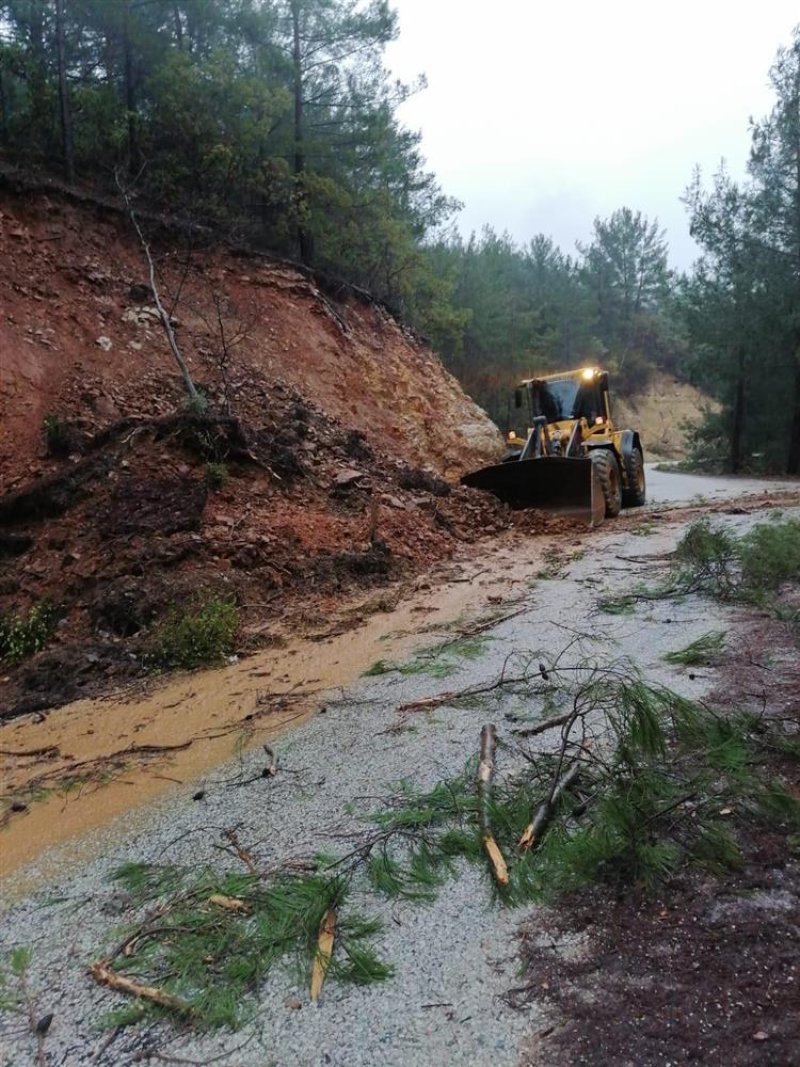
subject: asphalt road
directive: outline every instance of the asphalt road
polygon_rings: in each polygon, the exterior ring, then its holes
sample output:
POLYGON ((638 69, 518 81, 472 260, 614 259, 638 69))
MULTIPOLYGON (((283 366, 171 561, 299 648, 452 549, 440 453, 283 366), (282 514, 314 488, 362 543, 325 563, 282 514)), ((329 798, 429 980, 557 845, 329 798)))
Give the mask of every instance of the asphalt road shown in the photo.
POLYGON ((677 471, 656 470, 654 465, 646 464, 647 501, 652 504, 688 502, 702 498, 708 502, 738 497, 747 494, 800 489, 800 480, 786 480, 698 475, 677 471))

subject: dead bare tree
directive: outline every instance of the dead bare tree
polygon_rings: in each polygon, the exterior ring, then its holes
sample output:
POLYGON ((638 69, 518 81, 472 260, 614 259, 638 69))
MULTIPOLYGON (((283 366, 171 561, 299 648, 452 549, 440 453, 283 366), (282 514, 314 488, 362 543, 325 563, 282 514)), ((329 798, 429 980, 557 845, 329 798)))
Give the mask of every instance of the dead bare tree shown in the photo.
POLYGON ((230 392, 230 367, 232 350, 250 335, 254 321, 233 320, 236 311, 229 300, 215 286, 210 286, 210 295, 216 320, 213 328, 201 311, 201 315, 209 328, 215 333, 218 340, 216 362, 219 373, 223 400, 223 410, 225 414, 231 414, 230 392))
POLYGON ((132 204, 129 191, 116 175, 117 185, 124 199, 129 216, 138 238, 148 266, 151 290, 159 317, 171 350, 182 376, 185 388, 191 403, 199 409, 203 408, 204 402, 195 385, 188 367, 176 339, 170 315, 164 307, 160 297, 156 274, 155 263, 148 242, 145 237, 132 204))

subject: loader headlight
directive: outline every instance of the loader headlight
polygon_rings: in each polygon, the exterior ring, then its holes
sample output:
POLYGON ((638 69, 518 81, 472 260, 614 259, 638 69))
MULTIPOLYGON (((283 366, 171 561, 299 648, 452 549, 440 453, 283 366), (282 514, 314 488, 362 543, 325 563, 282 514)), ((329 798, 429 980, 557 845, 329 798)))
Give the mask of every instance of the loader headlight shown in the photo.
POLYGON ((584 368, 581 373, 583 380, 589 381, 594 378, 596 373, 594 368, 584 368))
POLYGON ((511 430, 508 433, 507 438, 509 442, 513 442, 514 441, 516 436, 515 431, 511 430))

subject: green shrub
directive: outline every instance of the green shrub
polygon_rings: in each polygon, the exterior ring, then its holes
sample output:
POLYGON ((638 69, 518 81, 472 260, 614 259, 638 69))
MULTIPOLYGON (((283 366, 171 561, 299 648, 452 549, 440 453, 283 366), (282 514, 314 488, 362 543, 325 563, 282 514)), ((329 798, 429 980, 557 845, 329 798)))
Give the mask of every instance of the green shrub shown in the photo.
POLYGON ((83 443, 79 431, 68 421, 53 414, 47 414, 43 421, 43 430, 47 455, 51 457, 63 457, 82 450, 83 443))
POLYGON ((743 587, 755 596, 772 592, 784 583, 800 581, 800 520, 791 519, 760 524, 742 538, 740 550, 743 587))
POLYGON ((229 476, 227 467, 224 463, 218 462, 209 462, 205 464, 204 481, 207 488, 212 491, 221 489, 227 481, 229 476))
POLYGON ((30 609, 27 615, 18 614, 6 619, 0 619, 0 661, 15 665, 43 648, 52 632, 56 619, 56 610, 50 603, 43 602, 30 609))
POLYGON ((708 409, 703 412, 702 421, 698 424, 683 422, 679 428, 683 432, 688 451, 686 459, 677 464, 681 469, 719 473, 730 470, 730 454, 729 431, 726 414, 708 409))
POLYGON ((157 668, 193 668, 207 664, 218 663, 233 651, 238 622, 238 613, 234 603, 230 599, 212 598, 203 604, 174 609, 152 634, 145 657, 145 664, 157 668))

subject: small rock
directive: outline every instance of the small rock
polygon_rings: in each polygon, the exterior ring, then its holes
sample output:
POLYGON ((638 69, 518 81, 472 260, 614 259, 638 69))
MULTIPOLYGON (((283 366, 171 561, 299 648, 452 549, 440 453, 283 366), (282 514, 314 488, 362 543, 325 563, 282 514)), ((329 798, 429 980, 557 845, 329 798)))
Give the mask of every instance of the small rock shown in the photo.
POLYGON ((387 494, 383 494, 380 499, 382 503, 399 510, 406 510, 406 504, 400 499, 398 497, 387 494))
POLYGON ((764 1030, 758 1030, 753 1035, 753 1040, 758 1041, 764 1041, 768 1040, 769 1036, 764 1030))
POLYGON ((357 482, 365 477, 365 473, 352 469, 345 469, 338 473, 334 479, 334 483, 337 488, 344 488, 353 485, 357 482))
POLYGON ((146 285, 137 283, 130 286, 129 291, 129 298, 138 304, 143 304, 153 299, 152 289, 146 285))
POLYGON ((113 348, 113 344, 110 338, 104 335, 102 335, 96 339, 96 343, 99 347, 105 351, 109 351, 113 348))
POLYGON ((287 997, 284 1002, 284 1006, 289 1009, 294 1010, 298 1010, 302 1009, 302 1003, 299 998, 295 997, 287 997))

